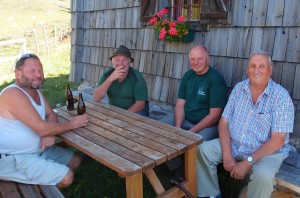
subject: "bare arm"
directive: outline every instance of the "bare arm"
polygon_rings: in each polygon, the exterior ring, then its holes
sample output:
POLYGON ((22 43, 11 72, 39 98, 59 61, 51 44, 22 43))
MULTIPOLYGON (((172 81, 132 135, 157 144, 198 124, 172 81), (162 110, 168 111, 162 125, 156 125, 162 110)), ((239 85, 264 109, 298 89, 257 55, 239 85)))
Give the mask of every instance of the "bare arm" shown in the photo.
POLYGON ((136 101, 132 106, 127 109, 129 111, 134 112, 138 112, 144 109, 145 107, 145 101, 136 101))
POLYGON ((243 179, 247 174, 251 168, 253 164, 257 162, 260 159, 266 156, 274 153, 284 145, 284 141, 285 139, 286 133, 282 132, 272 132, 271 138, 256 151, 252 154, 252 156, 254 160, 251 164, 245 159, 234 166, 230 173, 231 177, 238 179, 243 179))
POLYGON ((230 172, 237 162, 236 161, 232 154, 231 149, 231 142, 230 133, 228 127, 228 122, 226 119, 222 118, 221 119, 218 126, 219 134, 219 138, 222 150, 223 162, 224 169, 229 172, 230 172))
POLYGON ((222 110, 222 108, 210 108, 210 110, 209 114, 200 121, 193 127, 189 130, 195 133, 206 128, 210 127, 218 122, 221 116, 222 110))
MULTIPOLYGON (((73 117, 70 121, 62 123, 53 122, 54 117, 55 115, 48 114, 48 120, 42 120, 41 118, 32 105, 30 101, 26 95, 21 91, 16 88, 12 88, 5 91, 1 96, 0 105, 5 107, 5 117, 12 119, 16 119, 19 120, 29 127, 39 135, 43 137, 44 136, 56 135, 61 133, 72 129, 81 127, 86 125, 88 121, 87 115, 77 116, 73 117)), ((49 111, 49 107, 47 103, 46 110, 49 111)))
POLYGON ((184 106, 186 102, 186 100, 182 99, 177 99, 175 109, 175 126, 180 128, 182 124, 182 123, 185 118, 184 106))

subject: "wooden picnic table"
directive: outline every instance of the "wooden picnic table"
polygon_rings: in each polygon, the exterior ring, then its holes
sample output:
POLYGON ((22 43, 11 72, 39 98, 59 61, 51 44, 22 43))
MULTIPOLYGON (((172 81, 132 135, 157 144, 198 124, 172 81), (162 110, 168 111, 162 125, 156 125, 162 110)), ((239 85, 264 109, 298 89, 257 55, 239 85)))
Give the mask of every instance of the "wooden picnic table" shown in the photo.
MULTIPOLYGON (((127 197, 134 198, 139 198, 143 197, 143 186, 142 175, 144 172, 152 186, 159 197, 182 197, 185 195, 183 191, 176 187, 170 189, 166 191, 159 180, 153 168, 177 156, 181 155, 185 155, 185 181, 180 183, 196 198, 196 159, 197 145, 202 142, 202 137, 195 134, 160 122, 110 105, 91 101, 85 101, 87 111, 86 112, 89 116, 89 122, 87 126, 64 133, 59 136, 62 140, 106 166, 126 178, 126 189, 127 197)), ((71 117, 77 114, 76 110, 68 111, 66 107, 61 107, 57 109, 60 122, 71 119, 71 117)))

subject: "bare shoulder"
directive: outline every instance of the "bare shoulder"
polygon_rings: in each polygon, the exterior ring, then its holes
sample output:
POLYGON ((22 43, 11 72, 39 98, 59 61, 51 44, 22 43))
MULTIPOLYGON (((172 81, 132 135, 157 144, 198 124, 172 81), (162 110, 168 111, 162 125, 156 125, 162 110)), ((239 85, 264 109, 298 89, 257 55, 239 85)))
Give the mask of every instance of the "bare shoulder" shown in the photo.
POLYGON ((0 96, 0 107, 1 105, 0 112, 0 116, 1 116, 8 119, 13 119, 15 118, 11 112, 12 111, 16 111, 20 106, 21 105, 26 105, 27 102, 29 102, 29 100, 27 96, 20 90, 17 88, 13 87, 5 89, 0 96))

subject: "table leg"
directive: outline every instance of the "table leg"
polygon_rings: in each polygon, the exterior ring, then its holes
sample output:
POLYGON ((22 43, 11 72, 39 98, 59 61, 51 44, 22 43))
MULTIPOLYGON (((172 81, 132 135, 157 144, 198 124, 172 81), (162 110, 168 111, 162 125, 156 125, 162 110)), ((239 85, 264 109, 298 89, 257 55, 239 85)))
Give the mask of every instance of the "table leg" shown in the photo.
POLYGON ((195 197, 196 197, 196 170, 197 146, 195 146, 193 147, 188 149, 185 153, 185 180, 188 184, 188 189, 191 194, 195 197))
POLYGON ((127 198, 142 198, 143 196, 143 188, 142 173, 138 173, 131 176, 126 176, 126 190, 127 198))

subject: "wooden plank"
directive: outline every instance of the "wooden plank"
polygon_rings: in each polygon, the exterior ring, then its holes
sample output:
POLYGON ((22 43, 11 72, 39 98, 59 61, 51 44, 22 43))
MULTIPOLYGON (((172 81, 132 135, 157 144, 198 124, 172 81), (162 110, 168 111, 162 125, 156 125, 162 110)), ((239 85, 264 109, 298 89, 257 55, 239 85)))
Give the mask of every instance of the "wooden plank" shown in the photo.
POLYGON ((139 50, 135 50, 134 54, 134 58, 133 67, 138 70, 139 70, 140 63, 141 59, 141 51, 139 50))
POLYGON ((269 0, 269 5, 268 3, 267 11, 266 26, 282 26, 283 22, 284 10, 285 5, 284 7, 285 0, 279 0, 273 1, 275 0, 269 0))
POLYGON ((196 178, 197 174, 196 169, 197 149, 197 146, 195 146, 186 151, 184 156, 185 158, 185 181, 188 182, 189 186, 188 187, 190 193, 195 197, 196 197, 196 178))
POLYGON ((39 187, 41 191, 41 193, 45 196, 49 198, 64 198, 63 194, 60 192, 56 186, 42 185, 39 186, 39 187))
POLYGON ((254 0, 253 3, 253 9, 252 22, 252 26, 265 26, 266 22, 267 12, 268 8, 268 4, 269 0, 262 0, 264 1, 258 0, 254 0))
POLYGON ((148 67, 150 67, 150 74, 151 74, 155 75, 157 71, 158 65, 160 64, 159 61, 159 54, 161 53, 157 52, 153 52, 152 57, 152 62, 151 66, 149 63, 148 67))
POLYGON ((137 173, 142 172, 142 168, 139 166, 113 153, 91 142, 86 141, 85 139, 78 135, 72 132, 67 132, 69 133, 64 133, 60 135, 60 138, 71 146, 72 146, 83 152, 104 165, 115 171, 123 175, 133 175, 137 173))
POLYGON ((160 76, 164 76, 165 65, 166 61, 167 53, 161 52, 159 52, 159 57, 158 62, 156 75, 160 76))
POLYGON ((220 29, 218 28, 214 28, 210 30, 210 34, 213 34, 211 35, 212 39, 210 42, 209 51, 210 56, 211 55, 218 55, 218 49, 220 42, 219 44, 220 34, 220 29))
MULTIPOLYGON (((175 133, 179 134, 182 136, 187 137, 197 142, 197 144, 200 144, 202 142, 202 138, 196 134, 182 129, 180 128, 175 128, 172 126, 171 125, 160 122, 157 121, 147 117, 141 116, 135 113, 124 110, 114 106, 108 104, 104 104, 97 102, 91 101, 87 101, 87 103, 91 103, 106 109, 108 109, 104 111, 111 116, 115 117, 121 115, 126 119, 127 117, 132 118, 136 120, 138 120, 144 123, 146 123, 150 125, 153 125, 162 129, 165 130, 175 133)), ((64 107, 62 107, 62 109, 67 109, 64 107)))
POLYGON ((300 77, 299 79, 300 73, 300 64, 298 64, 296 65, 295 80, 294 85, 292 98, 295 99, 300 99, 300 77))
POLYGON ((283 22, 283 26, 299 26, 300 24, 300 18, 299 11, 300 3, 299 1, 291 0, 285 0, 284 3, 284 9, 283 22))
POLYGON ((163 77, 162 89, 160 97, 160 101, 165 102, 167 102, 168 92, 170 80, 171 79, 167 77, 163 77))
POLYGON ((187 54, 185 54, 183 58, 183 63, 182 72, 180 78, 181 79, 184 74, 190 69, 191 69, 190 63, 189 60, 189 55, 187 54))
MULTIPOLYGON (((172 68, 174 61, 174 54, 172 53, 168 53, 167 52, 165 61, 164 66, 164 73, 163 73, 164 75, 162 76, 167 77, 171 77, 172 75, 172 68)), ((165 82, 163 85, 164 86, 166 86, 165 82)), ((167 93, 167 90, 163 90, 166 91, 167 93)))
POLYGON ((174 94, 172 93, 174 93, 175 81, 177 79, 172 79, 174 78, 170 79, 169 87, 168 92, 167 103, 169 103, 169 104, 173 102, 173 98, 174 94))
POLYGON ((283 163, 280 168, 278 174, 276 174, 276 182, 278 186, 284 187, 291 190, 296 193, 300 194, 300 169, 290 166, 284 163, 283 163))
POLYGON ((296 64, 290 63, 285 63, 287 62, 283 63, 282 71, 282 75, 281 82, 280 84, 285 88, 286 88, 290 95, 292 95, 294 84, 296 68, 296 64))
POLYGON ((172 77, 174 78, 181 79, 182 69, 183 65, 183 61, 185 54, 181 54, 175 53, 173 57, 174 61, 173 60, 174 64, 172 66, 172 77))
POLYGON ((269 53, 270 56, 272 56, 274 45, 275 35, 276 29, 274 28, 264 28, 263 31, 262 40, 261 49, 269 53))
POLYGON ((233 66, 233 59, 231 58, 223 58, 222 71, 223 76, 225 80, 227 87, 230 87, 232 83, 233 66))
MULTIPOLYGON (((26 197, 29 198, 42 198, 42 196, 39 192, 38 186, 35 185, 25 184, 18 183, 19 188, 22 193, 22 195, 26 198, 26 197)), ((61 197, 61 198, 64 197, 61 193, 57 188, 58 187, 54 186, 61 196, 57 196, 58 198, 61 197)), ((51 198, 55 196, 49 196, 47 193, 46 196, 47 197, 51 198)))
POLYGON ((239 39, 238 37, 239 42, 238 49, 238 57, 241 58, 249 58, 251 46, 252 36, 252 30, 251 32, 250 28, 242 28, 240 32, 239 39))
MULTIPOLYGON (((185 195, 185 194, 182 190, 177 187, 174 187, 170 189, 165 192, 162 193, 155 198, 169 198, 180 197, 184 197, 185 195)), ((187 182, 183 181, 182 183, 181 181, 181 185, 187 189, 189 186, 187 182)))
POLYGON ((233 58, 233 62, 232 75, 231 86, 229 87, 233 87, 238 83, 242 81, 243 73, 243 65, 244 61, 243 59, 239 59, 235 58, 234 60, 233 58))
POLYGON ((129 198, 139 198, 143 197, 143 188, 142 175, 141 173, 130 176, 126 176, 126 193, 127 191, 126 197, 129 198))
POLYGON ((229 29, 231 28, 220 28, 219 37, 219 41, 218 50, 217 54, 220 56, 226 56, 227 52, 229 36, 229 29))
POLYGON ((300 28, 298 27, 296 28, 290 28, 289 31, 288 37, 288 41, 286 49, 286 58, 285 60, 289 62, 295 62, 299 63, 300 61, 300 52, 299 48, 300 44, 300 28))
POLYGON ((152 95, 152 99, 157 100, 161 99, 160 98, 161 90, 162 89, 163 77, 156 75, 158 76, 155 76, 154 88, 153 86, 152 89, 153 91, 151 97, 152 95))
POLYGON ((253 30, 252 28, 253 32, 251 44, 251 52, 261 50, 262 45, 263 29, 264 28, 253 28, 253 30))
POLYGON ((237 27, 238 26, 251 26, 252 15, 253 9, 253 1, 245 0, 238 0, 240 1, 235 1, 234 5, 236 2, 238 5, 238 14, 235 15, 235 19, 237 27))
POLYGON ((115 26, 113 27, 118 28, 125 28, 126 22, 126 9, 120 9, 114 14, 116 14, 115 17, 115 26))
POLYGON ((274 81, 279 84, 281 83, 282 74, 283 62, 275 62, 273 66, 272 76, 271 76, 274 81))
MULTIPOLYGON (((146 59, 146 56, 148 52, 144 51, 141 51, 140 54, 140 62, 138 70, 143 73, 145 68, 144 69, 145 65, 147 68, 148 64, 148 63, 146 59)), ((150 63, 149 65, 151 65, 150 63)))
POLYGON ((240 28, 236 28, 232 27, 233 28, 228 28, 228 41, 227 45, 226 55, 232 57, 237 57, 238 53, 238 49, 237 47, 239 44, 239 40, 236 38, 239 38, 241 28, 240 30, 240 28))
POLYGON ((145 171, 145 175, 146 175, 156 194, 158 195, 164 192, 165 192, 165 190, 162 185, 160 181, 155 173, 153 169, 149 169, 145 171))
POLYGON ((277 28, 276 31, 274 44, 274 48, 272 58, 272 60, 280 61, 284 61, 285 60, 286 48, 286 47, 288 43, 288 33, 289 29, 287 28, 277 28))
POLYGON ((2 197, 7 198, 20 198, 20 196, 17 189, 16 183, 7 181, 0 180, 0 193, 2 197))
MULTIPOLYGON (((159 163, 163 163, 159 161, 166 161, 167 158, 162 154, 150 149, 144 147, 121 136, 116 133, 103 129, 99 128, 97 125, 89 124, 89 126, 84 128, 73 130, 73 132, 88 140, 92 141, 103 148, 122 157, 123 158, 128 160, 140 166, 144 169, 153 168, 156 166, 155 161, 156 159, 159 163), (142 153, 138 151, 143 150, 142 153), (123 144, 124 146, 120 145, 123 144)), ((60 121, 65 121, 65 118, 60 118, 60 121)))

